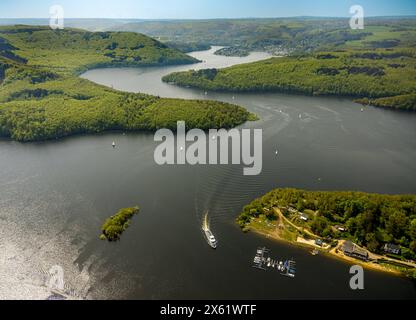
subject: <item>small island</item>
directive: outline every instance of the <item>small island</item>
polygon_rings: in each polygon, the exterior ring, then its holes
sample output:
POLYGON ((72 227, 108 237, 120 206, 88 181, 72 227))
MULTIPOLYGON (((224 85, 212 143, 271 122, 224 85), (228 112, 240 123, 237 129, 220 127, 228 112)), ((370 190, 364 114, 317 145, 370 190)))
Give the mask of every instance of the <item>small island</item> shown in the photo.
POLYGON ((136 207, 126 208, 120 210, 113 216, 106 220, 102 227, 102 233, 100 237, 101 240, 107 240, 110 242, 118 241, 123 233, 130 225, 131 220, 133 216, 139 213, 140 209, 137 205, 136 207))
POLYGON ((294 189, 276 189, 262 197, 255 200, 244 208, 237 220, 244 232, 253 231, 273 239, 283 241, 310 248, 313 255, 321 253, 340 258, 349 262, 371 269, 388 272, 399 275, 404 275, 416 280, 416 195, 386 195, 357 192, 319 192, 294 189))
POLYGON ((213 54, 217 55, 231 57, 245 57, 249 56, 250 52, 249 50, 239 47, 227 47, 218 50, 213 54))

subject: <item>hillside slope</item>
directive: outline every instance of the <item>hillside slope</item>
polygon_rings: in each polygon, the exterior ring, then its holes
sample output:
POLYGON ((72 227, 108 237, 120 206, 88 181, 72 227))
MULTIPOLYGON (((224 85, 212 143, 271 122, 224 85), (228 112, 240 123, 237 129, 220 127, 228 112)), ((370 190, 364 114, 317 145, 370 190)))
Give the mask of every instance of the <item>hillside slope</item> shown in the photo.
POLYGON ((299 18, 229 19, 193 20, 142 21, 127 23, 114 28, 118 30, 140 32, 153 37, 167 41, 195 43, 233 47, 237 52, 241 50, 256 51, 256 50, 285 53, 305 53, 334 50, 349 48, 362 48, 369 49, 416 46, 416 19, 412 17, 366 17, 364 30, 351 30, 348 18, 327 18, 297 17, 299 18))
POLYGON ((175 128, 178 120, 185 120, 188 127, 205 129, 212 128, 229 128, 247 121, 251 115, 244 108, 220 102, 206 101, 189 101, 177 99, 167 99, 141 94, 132 94, 120 92, 77 77, 79 73, 89 68, 101 66, 142 66, 193 63, 197 60, 154 40, 140 34, 116 32, 94 33, 72 29, 54 31, 44 27, 14 26, 16 27, 0 27, 0 136, 8 137, 20 141, 31 141, 62 138, 73 134, 101 132, 107 130, 155 130, 161 127, 175 128))
POLYGON ((416 92, 416 50, 412 48, 404 48, 402 49, 354 50, 346 50, 334 52, 323 52, 310 55, 275 58, 264 61, 241 65, 219 70, 214 69, 174 73, 164 77, 163 81, 183 86, 187 86, 210 90, 246 92, 280 92, 297 93, 309 95, 326 95, 347 96, 355 98, 362 98, 360 102, 379 106, 410 110, 416 110, 415 98, 416 92))

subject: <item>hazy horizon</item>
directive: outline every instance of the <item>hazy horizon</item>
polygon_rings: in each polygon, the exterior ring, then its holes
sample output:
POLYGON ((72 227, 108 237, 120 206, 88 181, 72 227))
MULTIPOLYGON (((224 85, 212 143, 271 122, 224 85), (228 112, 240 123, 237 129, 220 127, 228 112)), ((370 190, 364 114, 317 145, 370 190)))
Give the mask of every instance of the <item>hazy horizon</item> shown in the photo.
MULTIPOLYGON (((67 20, 104 20, 127 21, 198 21, 221 20, 247 20, 254 19, 258 20, 279 19, 348 19, 348 16, 282 16, 258 17, 254 16, 243 17, 229 18, 225 17, 211 18, 115 18, 83 17, 78 17, 64 18, 67 20)), ((0 20, 45 20, 49 21, 50 17, 29 17, 25 18, 13 17, 10 18, 0 17, 0 20)), ((412 15, 397 15, 367 16, 367 18, 416 18, 416 14, 412 15)))
POLYGON ((66 19, 107 19, 130 20, 201 20, 224 19, 245 19, 256 18, 260 19, 309 17, 318 18, 342 18, 350 16, 350 7, 354 5, 361 5, 365 11, 365 16, 370 17, 412 16, 416 15, 416 3, 411 0, 398 0, 393 2, 388 0, 347 0, 343 1, 321 0, 310 1, 306 0, 300 0, 295 2, 286 0, 241 0, 237 1, 205 0, 175 0, 171 1, 157 0, 143 0, 139 1, 125 0, 99 0, 83 1, 75 0, 71 1, 67 0, 56 1, 52 0, 40 0, 35 2, 27 0, 1 0, 0 5, 0 19, 49 19, 49 8, 53 5, 59 4, 63 7, 66 19))

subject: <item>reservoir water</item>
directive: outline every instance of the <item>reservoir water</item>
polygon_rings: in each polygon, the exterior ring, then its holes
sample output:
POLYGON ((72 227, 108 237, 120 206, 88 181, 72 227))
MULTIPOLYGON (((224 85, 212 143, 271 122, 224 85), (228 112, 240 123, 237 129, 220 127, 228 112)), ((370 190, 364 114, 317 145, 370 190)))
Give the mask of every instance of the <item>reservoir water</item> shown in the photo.
POLYGON ((416 288, 411 281, 377 272, 365 271, 365 291, 352 291, 349 286, 349 264, 324 256, 313 257, 308 250, 270 240, 252 233, 245 234, 235 225, 235 219, 245 204, 276 187, 292 187, 316 190, 354 190, 385 193, 416 193, 416 114, 368 107, 361 113, 361 106, 342 98, 307 97, 281 94, 247 94, 215 93, 177 87, 161 82, 161 77, 171 72, 196 68, 222 67, 267 58, 267 54, 255 53, 245 58, 231 58, 212 55, 215 49, 191 54, 204 62, 191 66, 125 69, 101 69, 88 71, 81 77, 121 90, 147 93, 167 97, 220 100, 242 105, 259 116, 262 120, 245 124, 240 128, 263 128, 263 170, 260 176, 243 176, 242 166, 157 166, 152 157, 156 146, 152 134, 116 132, 93 136, 79 136, 51 142, 23 144, 7 140, 0 140, 0 298, 46 298, 50 293, 41 277, 52 267, 57 265, 63 267, 66 287, 82 298, 95 299, 227 299, 416 299, 416 288), (121 207, 140 205, 141 211, 118 243, 106 243, 98 239, 102 222, 121 207), (265 272, 250 268, 258 245, 272 249, 272 255, 281 259, 294 258, 297 262, 297 277, 293 279, 280 276, 277 272, 265 272), (220 244, 215 252, 207 244, 201 229, 202 219, 209 210, 210 226, 220 244), (111 148, 114 140, 118 147, 111 148))

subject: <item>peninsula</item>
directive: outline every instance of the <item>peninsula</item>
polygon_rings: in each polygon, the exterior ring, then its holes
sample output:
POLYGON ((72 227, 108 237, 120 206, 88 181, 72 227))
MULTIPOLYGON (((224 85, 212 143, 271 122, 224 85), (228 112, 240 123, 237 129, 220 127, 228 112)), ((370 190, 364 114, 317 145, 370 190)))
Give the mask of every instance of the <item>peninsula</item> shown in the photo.
POLYGON ((56 139, 76 134, 91 134, 111 130, 122 130, 126 131, 141 130, 155 131, 159 128, 174 128, 177 121, 185 121, 188 128, 210 129, 215 128, 231 128, 248 121, 252 116, 245 108, 217 101, 197 100, 165 99, 154 96, 121 92, 99 85, 78 77, 79 74, 89 69, 99 67, 139 67, 196 63, 197 60, 181 52, 144 35, 128 32, 90 32, 77 29, 52 30, 47 27, 25 26, 0 26, 0 136, 23 142, 56 139))
POLYGON ((190 87, 212 91, 239 92, 276 92, 318 96, 331 96, 348 97, 361 104, 400 110, 416 111, 416 80, 414 71, 416 64, 416 24, 414 19, 399 21, 388 21, 375 19, 365 30, 351 30, 339 23, 328 22, 330 26, 327 31, 307 20, 301 22, 302 27, 288 24, 276 25, 267 24, 267 30, 276 29, 276 34, 280 35, 280 39, 274 39, 271 35, 260 37, 261 41, 252 34, 253 39, 247 40, 239 45, 223 49, 218 53, 227 55, 244 54, 246 50, 252 51, 260 47, 279 56, 267 60, 219 69, 195 70, 173 73, 164 77, 163 81, 181 86, 190 87))
POLYGON ((355 192, 318 192, 293 189, 276 189, 246 206, 236 221, 246 233, 251 230, 275 239, 310 247, 315 255, 319 251, 341 258, 350 262, 361 264, 365 267, 408 276, 416 280, 416 195, 384 195, 355 192))

